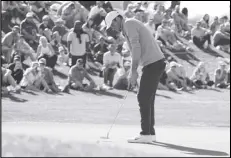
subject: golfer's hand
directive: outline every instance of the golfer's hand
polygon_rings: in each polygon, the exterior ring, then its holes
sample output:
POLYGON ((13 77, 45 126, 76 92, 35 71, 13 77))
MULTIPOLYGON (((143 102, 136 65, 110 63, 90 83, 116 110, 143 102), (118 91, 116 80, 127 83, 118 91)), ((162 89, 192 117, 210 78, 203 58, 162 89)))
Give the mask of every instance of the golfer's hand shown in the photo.
POLYGON ((128 77, 128 87, 131 88, 135 87, 137 83, 138 75, 137 71, 135 72, 131 72, 128 77))

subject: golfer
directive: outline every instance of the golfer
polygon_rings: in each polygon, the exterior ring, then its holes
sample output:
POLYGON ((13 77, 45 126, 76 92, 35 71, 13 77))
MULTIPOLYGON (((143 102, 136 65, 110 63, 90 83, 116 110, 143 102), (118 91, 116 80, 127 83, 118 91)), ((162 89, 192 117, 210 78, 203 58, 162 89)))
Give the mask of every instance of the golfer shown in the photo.
POLYGON ((113 30, 119 33, 123 34, 127 41, 130 49, 131 50, 132 62, 131 68, 129 76, 129 86, 135 86, 138 78, 138 74, 137 69, 139 64, 143 67, 142 72, 141 80, 140 82, 140 86, 137 97, 140 109, 141 119, 141 127, 142 131, 141 131, 139 136, 133 139, 128 140, 129 143, 151 143, 156 140, 156 136, 154 126, 155 123, 154 118, 154 106, 155 96, 159 81, 161 76, 164 71, 166 66, 164 54, 161 51, 156 41, 153 37, 149 30, 145 27, 143 23, 135 19, 125 19, 122 14, 117 11, 110 11, 105 18, 107 29, 111 28, 113 30))

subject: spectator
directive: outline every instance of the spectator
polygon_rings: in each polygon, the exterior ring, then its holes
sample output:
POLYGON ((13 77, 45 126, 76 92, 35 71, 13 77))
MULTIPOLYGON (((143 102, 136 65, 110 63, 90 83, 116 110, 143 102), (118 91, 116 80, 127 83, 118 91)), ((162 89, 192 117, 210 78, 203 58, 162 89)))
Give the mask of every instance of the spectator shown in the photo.
POLYGON ((171 1, 170 9, 173 10, 174 10, 176 6, 180 6, 180 2, 182 1, 171 1))
POLYGON ((128 4, 127 8, 124 12, 125 17, 129 18, 133 18, 135 15, 136 14, 132 11, 134 7, 133 4, 128 4))
POLYGON ((73 31, 69 33, 68 38, 68 49, 72 57, 72 66, 74 66, 75 65, 77 60, 81 58, 82 59, 83 59, 84 66, 85 68, 86 62, 86 52, 89 47, 89 36, 85 33, 84 32, 82 28, 82 23, 80 21, 76 21, 74 26, 74 30, 73 31))
POLYGON ((16 91, 14 92, 20 93, 21 88, 20 87, 20 86, 16 84, 16 82, 12 76, 12 74, 11 70, 7 69, 3 67, 1 67, 1 79, 2 83, 1 87, 3 88, 4 87, 8 87, 7 89, 7 92, 12 91, 16 91), (9 87, 7 86, 11 86, 9 87))
POLYGON ((144 22, 144 11, 140 9, 137 9, 134 11, 135 15, 135 19, 140 20, 138 21, 144 22))
POLYGON ((64 87, 65 88, 61 91, 69 93, 69 89, 72 88, 78 90, 85 91, 89 91, 96 87, 96 83, 94 81, 89 75, 86 70, 83 66, 84 62, 82 59, 78 59, 75 65, 71 67, 70 71, 69 69, 68 80, 68 84, 64 87), (84 84, 83 81, 85 78, 91 83, 89 84, 84 84))
POLYGON ((187 8, 183 8, 180 15, 181 17, 181 22, 182 30, 185 31, 190 31, 190 30, 188 26, 188 9, 187 8))
POLYGON ((87 23, 84 23, 82 27, 83 31, 89 35, 89 40, 92 41, 93 39, 93 35, 94 31, 93 26, 94 28, 93 23, 93 19, 89 18, 86 22, 87 23))
POLYGON ((69 31, 67 27, 65 27, 64 22, 60 17, 55 23, 55 25, 52 29, 52 31, 53 33, 57 31, 58 32, 60 37, 61 37, 61 42, 64 44, 66 44, 67 37, 69 33, 69 31))
POLYGON ((14 62, 8 66, 8 69, 11 70, 12 73, 11 74, 14 79, 18 85, 20 83, 23 77, 23 69, 21 61, 20 56, 15 56, 14 58, 14 62))
MULTIPOLYGON (((35 55, 36 57, 35 52, 25 40, 23 35, 20 35, 19 38, 19 40, 15 43, 13 47, 13 52, 14 50, 12 57, 15 55, 19 55, 21 59, 22 62, 28 58, 29 56, 31 60, 34 61, 36 60, 35 55)), ((15 58, 12 58, 12 62, 13 60, 15 58)))
POLYGON ((60 64, 63 64, 69 66, 69 55, 67 51, 68 50, 64 50, 66 49, 62 46, 60 46, 59 49, 59 53, 58 60, 60 64))
POLYGON ((202 48, 203 48, 204 45, 207 40, 208 43, 208 49, 211 43, 210 35, 210 31, 206 29, 201 27, 201 22, 197 22, 196 25, 197 26, 193 28, 191 32, 193 42, 197 47, 202 48))
POLYGON ((55 65, 57 61, 57 56, 54 51, 50 43, 49 44, 46 38, 47 37, 42 36, 40 38, 39 44, 40 43, 37 50, 37 54, 38 60, 42 58, 45 58, 47 62, 47 65, 45 65, 51 68, 54 69, 55 65))
POLYGON ((35 13, 35 15, 38 21, 40 22, 43 16, 48 14, 48 10, 46 9, 45 4, 43 1, 28 1, 30 7, 30 11, 35 13))
POLYGON ((20 83, 21 87, 26 90, 29 90, 40 91, 40 87, 42 83, 43 87, 45 87, 44 91, 49 92, 50 90, 47 84, 42 76, 41 71, 40 72, 38 68, 39 66, 38 62, 32 62, 31 67, 27 69, 24 73, 23 78, 20 83))
POLYGON ((105 16, 106 15, 106 11, 104 10, 103 5, 104 1, 96 1, 96 6, 92 7, 88 16, 90 18, 91 18, 97 14, 99 14, 100 12, 100 14, 105 16))
POLYGON ((105 54, 108 50, 107 46, 109 45, 107 43, 106 45, 105 39, 101 36, 99 40, 100 40, 100 43, 96 44, 93 51, 94 51, 95 55, 95 61, 103 65, 103 60, 104 52, 105 54))
POLYGON ((123 67, 118 70, 117 72, 118 78, 114 86, 115 89, 122 90, 128 90, 128 76, 130 71, 131 65, 132 64, 128 61, 126 61, 125 63, 124 61, 123 67))
POLYGON ((55 52, 55 54, 58 54, 58 50, 60 46, 66 47, 61 43, 61 37, 57 31, 56 31, 52 34, 50 44, 51 44, 55 52))
POLYGON ((171 62, 170 65, 170 69, 166 71, 168 78, 168 82, 172 82, 176 85, 183 90, 187 90, 186 91, 188 90, 187 83, 186 81, 184 72, 180 74, 179 72, 182 70, 179 65, 175 62, 171 62))
POLYGON ((6 34, 2 40, 2 53, 7 63, 10 63, 11 57, 10 59, 11 55, 13 48, 12 46, 16 43, 19 37, 19 30, 20 30, 18 26, 14 26, 12 29, 12 31, 6 34))
POLYGON ((178 33, 181 33, 182 32, 181 19, 180 7, 181 6, 177 5, 176 4, 175 9, 172 13, 172 17, 173 17, 176 29, 177 34, 178 33))
MULTIPOLYGON (((57 93, 60 91, 54 80, 52 70, 51 72, 50 68, 46 67, 46 59, 42 58, 39 61, 39 66, 42 76, 47 84, 49 88, 49 90, 50 88, 52 92, 57 93)), ((44 89, 44 87, 41 88, 44 89)))
POLYGON ((169 20, 172 18, 171 15, 172 11, 171 13, 171 10, 167 9, 164 14, 163 17, 164 15, 164 19, 169 20))
POLYGON ((210 80, 209 74, 208 73, 205 67, 205 63, 204 62, 200 62, 195 69, 190 79, 192 81, 193 81, 195 88, 203 89, 208 87, 207 86, 211 87, 212 86, 214 85, 214 82, 210 80))
POLYGON ((203 17, 203 19, 201 21, 201 27, 207 29, 211 28, 210 27, 209 24, 210 16, 207 14, 206 13, 203 17))
POLYGON ((221 18, 220 19, 220 23, 221 21, 220 27, 215 33, 213 37, 213 44, 215 47, 219 46, 223 47, 224 46, 230 46, 230 23, 226 22, 227 21, 227 17, 225 16, 221 18))
POLYGON ((219 61, 219 66, 215 71, 215 87, 223 88, 227 88, 228 86, 227 80, 228 74, 226 70, 224 69, 226 69, 226 65, 225 62, 221 61, 220 63, 219 61))
POLYGON ((163 6, 162 5, 158 5, 156 12, 154 14, 153 19, 155 26, 156 31, 158 28, 158 26, 160 26, 162 22, 162 21, 164 18, 163 10, 163 6))
POLYGON ((44 36, 49 40, 47 41, 51 41, 52 29, 53 26, 49 26, 49 21, 50 19, 48 15, 45 15, 44 17, 43 15, 42 22, 39 26, 39 31, 40 35, 44 36))
POLYGON ((218 17, 216 16, 214 19, 213 23, 211 24, 210 29, 212 33, 213 36, 217 30, 218 30, 220 25, 218 17))
POLYGON ((154 19, 150 17, 149 18, 149 19, 147 23, 145 25, 150 31, 150 32, 153 36, 155 39, 155 31, 156 29, 155 28, 154 19))
POLYGON ((24 37, 27 43, 35 50, 37 49, 38 43, 38 37, 39 39, 38 35, 37 37, 38 29, 36 25, 33 20, 33 14, 34 13, 31 12, 27 13, 26 18, 27 19, 24 19, 21 23, 20 27, 21 33, 24 37))
POLYGON ((103 1, 103 5, 102 6, 107 13, 109 13, 109 12, 114 10, 110 1, 103 1))
POLYGON ((113 84, 114 76, 117 70, 117 65, 120 68, 122 65, 122 59, 119 53, 116 52, 116 44, 110 44, 108 47, 108 52, 104 54, 103 58, 103 62, 104 78, 104 84, 112 88, 113 86, 113 84), (109 81, 109 85, 108 85, 108 81, 109 81))

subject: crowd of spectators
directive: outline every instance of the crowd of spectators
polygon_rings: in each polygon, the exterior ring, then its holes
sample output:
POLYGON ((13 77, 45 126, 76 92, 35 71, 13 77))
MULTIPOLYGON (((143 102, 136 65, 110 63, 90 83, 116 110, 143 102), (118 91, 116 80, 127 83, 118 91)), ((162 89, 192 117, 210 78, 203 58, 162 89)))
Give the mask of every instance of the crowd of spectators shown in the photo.
MULTIPOLYGON (((114 9, 109 1, 96 1, 91 4, 84 1, 68 1, 64 3, 57 1, 2 1, 2 49, 1 53, 2 83, 2 92, 9 92, 13 91, 18 92, 23 89, 57 93, 62 92, 69 92, 70 88, 83 91, 90 91, 94 89, 100 89, 107 90, 115 88, 122 90, 130 90, 127 79, 131 65, 131 53, 123 35, 116 32, 110 29, 106 30, 104 20, 106 14, 114 9), (54 79, 53 73, 57 64, 60 66, 66 66, 70 67, 68 74, 67 84, 62 89, 54 79), (97 85, 93 78, 89 74, 89 70, 97 73, 99 77, 103 78, 104 84, 101 86, 97 85), (89 83, 84 82, 85 78, 89 83), (114 80, 116 75, 118 80, 114 80)), ((172 1, 171 5, 168 9, 163 5, 159 4, 153 5, 150 11, 150 2, 124 2, 124 9, 123 13, 126 18, 134 18, 144 23, 158 43, 161 48, 165 48, 171 51, 178 51, 193 52, 190 48, 181 41, 181 37, 190 40, 198 47, 202 49, 207 49, 214 47, 230 53, 230 23, 228 17, 224 16, 220 18, 215 17, 213 22, 210 24, 210 16, 206 13, 199 22, 193 28, 188 22, 188 16, 189 12, 187 8, 180 8, 180 1, 172 1)), ((176 91, 181 90, 188 91, 194 89, 208 88, 213 86, 221 88, 228 88, 230 83, 230 69, 228 69, 229 62, 220 61, 214 74, 215 78, 211 79, 206 69, 206 63, 200 62, 190 77, 186 73, 185 68, 180 64, 170 60, 168 66, 162 76, 159 89, 176 91)))

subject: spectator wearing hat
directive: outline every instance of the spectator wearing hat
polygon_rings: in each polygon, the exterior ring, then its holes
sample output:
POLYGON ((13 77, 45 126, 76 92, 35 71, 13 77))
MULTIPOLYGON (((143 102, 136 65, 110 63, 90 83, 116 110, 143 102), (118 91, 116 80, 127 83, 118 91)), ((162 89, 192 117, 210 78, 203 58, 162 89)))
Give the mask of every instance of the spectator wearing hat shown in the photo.
POLYGON ((3 67, 1 67, 1 79, 2 83, 1 86, 3 91, 4 88, 2 87, 7 87, 7 89, 4 89, 8 92, 11 91, 20 92, 21 88, 16 82, 12 76, 12 74, 11 70, 7 69, 3 67), (8 87, 9 86, 11 87, 8 87))
POLYGON ((117 65, 119 68, 122 67, 122 59, 120 54, 116 52, 117 45, 115 44, 111 44, 108 46, 108 50, 110 50, 104 54, 103 59, 103 63, 104 79, 104 84, 110 87, 113 87, 113 84, 114 76, 117 70, 117 65), (108 83, 109 80, 109 85, 108 83))
POLYGON ((30 12, 26 14, 26 19, 23 20, 20 25, 20 31, 21 33, 24 37, 27 43, 35 50, 37 49, 38 43, 38 29, 35 23, 34 22, 34 18, 33 20, 34 15, 33 12, 30 12))
POLYGON ((21 60, 20 56, 15 56, 13 62, 13 63, 8 66, 8 69, 11 70, 12 73, 11 74, 14 79, 18 85, 20 83, 23 77, 23 69, 21 60))
POLYGON ((192 76, 190 78, 191 81, 193 81, 195 88, 201 89, 205 89, 209 86, 210 87, 214 85, 214 82, 210 80, 210 77, 206 69, 205 64, 204 62, 200 62, 197 66, 193 72, 192 76))
POLYGON ((45 58, 47 62, 46 65, 51 68, 54 69, 55 65, 57 61, 57 56, 54 51, 50 43, 49 44, 46 38, 47 37, 41 36, 40 38, 39 45, 37 50, 37 54, 38 60, 42 58, 45 58))
POLYGON ((26 90, 29 90, 40 91, 41 85, 41 83, 44 88, 45 86, 44 91, 48 92, 49 90, 50 92, 50 90, 46 82, 42 76, 41 71, 39 69, 39 63, 37 62, 32 62, 31 65, 31 67, 27 69, 26 70, 24 73, 23 78, 20 83, 21 87, 22 88, 26 90))
MULTIPOLYGON (((57 93, 60 91, 54 80, 53 74, 50 68, 46 67, 46 59, 42 58, 41 58, 38 63, 39 63, 39 66, 41 73, 42 76, 49 87, 49 88, 52 92, 57 93)), ((44 89, 44 87, 41 88, 44 89)))
POLYGON ((201 27, 201 22, 198 21, 196 24, 196 28, 195 26, 191 31, 191 34, 193 42, 196 46, 200 48, 204 48, 204 45, 207 40, 208 44, 208 49, 211 43, 211 31, 201 27))
MULTIPOLYGON (((34 61, 36 60, 35 56, 36 56, 35 52, 31 46, 30 48, 30 46, 25 40, 23 35, 20 35, 19 38, 19 40, 15 43, 13 47, 15 49, 13 49, 14 51, 12 55, 12 56, 17 55, 19 55, 21 59, 22 62, 29 57, 30 57, 31 60, 34 61)), ((13 62, 13 57, 12 60, 13 62)))
POLYGON ((51 41, 51 38, 53 25, 49 25, 50 17, 48 15, 44 15, 46 16, 43 16, 42 21, 42 23, 40 24, 38 28, 39 28, 39 34, 46 37, 48 40, 49 41, 51 41))
POLYGON ((215 80, 214 78, 215 82, 215 87, 223 88, 227 88, 228 86, 227 80, 228 76, 228 72, 226 70, 226 63, 222 61, 219 62, 219 66, 215 71, 215 80))
POLYGON ((7 63, 10 63, 11 59, 11 55, 13 50, 13 47, 12 47, 18 40, 19 36, 19 32, 20 30, 18 26, 14 26, 12 29, 12 31, 6 34, 2 40, 2 53, 5 58, 5 61, 6 59, 7 63))
POLYGON ((69 89, 72 88, 78 90, 85 91, 89 91, 96 87, 96 83, 94 81, 87 72, 85 68, 83 67, 84 61, 82 59, 78 59, 75 65, 70 68, 68 75, 68 84, 64 87, 65 88, 61 91, 69 93, 69 89), (83 80, 86 79, 91 83, 89 84, 85 84, 84 85, 83 80))
POLYGON ((81 58, 82 59, 83 59, 84 64, 84 68, 86 64, 86 53, 89 48, 89 36, 83 31, 82 27, 82 23, 80 21, 76 21, 74 26, 74 30, 73 31, 69 33, 67 41, 68 41, 68 51, 70 52, 72 61, 72 66, 75 65, 77 60, 81 58))

